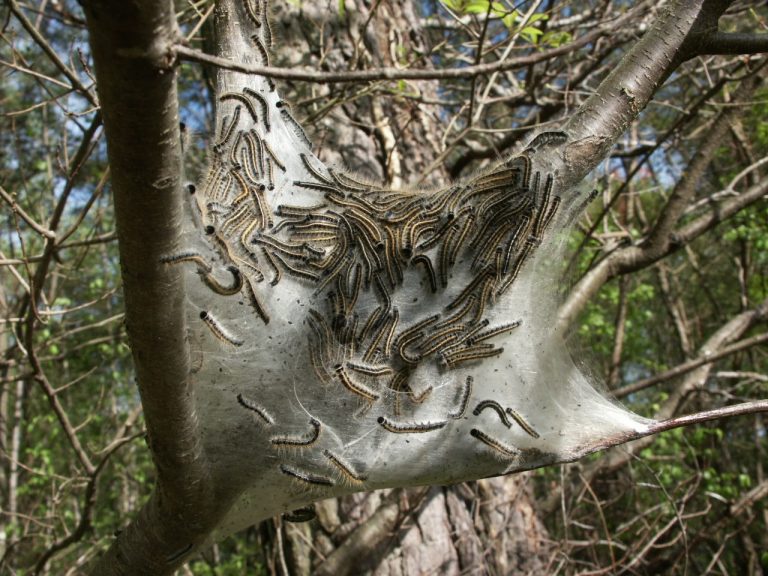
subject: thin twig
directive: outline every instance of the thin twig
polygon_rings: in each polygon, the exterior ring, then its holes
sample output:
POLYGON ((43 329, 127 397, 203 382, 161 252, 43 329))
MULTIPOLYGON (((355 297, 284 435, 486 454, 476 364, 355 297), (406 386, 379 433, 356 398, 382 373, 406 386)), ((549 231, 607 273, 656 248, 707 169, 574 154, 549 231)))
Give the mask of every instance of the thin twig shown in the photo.
POLYGON ((101 472, 104 468, 112 455, 116 453, 119 448, 144 435, 144 431, 141 431, 112 443, 95 469, 89 473, 90 478, 85 490, 84 503, 78 524, 74 531, 64 538, 50 546, 37 562, 33 574, 38 575, 44 570, 47 563, 56 553, 80 541, 90 528, 92 523, 92 514, 96 501, 96 495, 97 481, 101 472))
POLYGON ((656 422, 650 425, 647 432, 643 436, 654 434, 678 428, 720 419, 743 415, 765 412, 768 412, 768 400, 758 400, 700 412, 688 415, 670 418, 656 422))
POLYGON ((655 376, 640 380, 617 389, 612 393, 618 398, 620 398, 662 382, 689 372, 697 368, 706 364, 712 363, 722 358, 764 342, 768 342, 768 333, 764 333, 753 337, 742 340, 724 348, 716 353, 708 355, 685 362, 673 368, 655 376))
MULTIPOLYGON (((608 25, 594 29, 570 44, 549 50, 529 54, 505 61, 439 70, 433 69, 415 69, 407 70, 390 67, 366 70, 337 72, 298 70, 266 66, 250 65, 211 55, 181 44, 174 45, 173 49, 180 60, 202 63, 233 71, 258 75, 277 79, 312 82, 324 84, 335 83, 409 79, 413 80, 444 79, 470 79, 481 75, 521 68, 572 52, 581 47, 594 41, 599 37, 610 32, 608 25)), ((626 15, 610 23, 611 27, 620 25, 626 15)))
POLYGON ((45 53, 54 64, 67 78, 71 82, 72 88, 78 90, 93 106, 98 106, 98 102, 93 94, 85 87, 77 76, 59 57, 56 52, 37 29, 22 12, 16 0, 8 0, 7 3, 11 11, 24 28, 45 53))
POLYGON ((14 199, 1 185, 0 188, 0 196, 4 201, 8 203, 12 210, 14 212, 20 216, 29 226, 39 234, 50 239, 55 239, 55 233, 45 228, 36 222, 32 217, 28 215, 14 199))

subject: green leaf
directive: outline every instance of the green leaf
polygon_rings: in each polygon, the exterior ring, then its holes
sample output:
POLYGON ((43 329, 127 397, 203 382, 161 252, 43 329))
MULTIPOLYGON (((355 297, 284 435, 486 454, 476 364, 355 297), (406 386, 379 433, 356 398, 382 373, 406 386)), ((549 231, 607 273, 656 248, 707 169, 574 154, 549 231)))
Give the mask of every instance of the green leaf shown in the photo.
POLYGON ((742 488, 749 488, 751 485, 751 479, 749 475, 742 473, 743 474, 739 474, 738 478, 739 484, 742 488))
POLYGON ((463 13, 468 14, 485 14, 489 12, 490 8, 490 2, 487 0, 470 0, 464 7, 463 13))
POLYGON ((54 301, 53 306, 54 308, 59 307, 64 308, 72 306, 72 301, 69 297, 58 296, 54 301))
POLYGON ((528 20, 529 25, 534 23, 538 21, 545 21, 549 18, 548 14, 544 13, 538 13, 531 15, 531 16, 528 20))
POLYGON ((502 18, 509 14, 509 10, 505 6, 498 2, 492 2, 491 7, 491 16, 502 18))
POLYGON ((517 14, 515 10, 502 18, 502 21, 505 26, 510 29, 514 26, 517 20, 517 14))
POLYGON ((527 26, 521 30, 521 36, 530 42, 534 44, 538 43, 538 38, 544 33, 539 29, 532 26, 527 26))
POLYGON ((553 32, 547 32, 543 35, 541 39, 541 43, 546 44, 554 48, 570 43, 572 40, 572 35, 568 32, 551 31, 553 32))
POLYGON ((444 6, 450 10, 457 12, 462 12, 462 4, 463 4, 462 0, 441 0, 441 2, 444 6))

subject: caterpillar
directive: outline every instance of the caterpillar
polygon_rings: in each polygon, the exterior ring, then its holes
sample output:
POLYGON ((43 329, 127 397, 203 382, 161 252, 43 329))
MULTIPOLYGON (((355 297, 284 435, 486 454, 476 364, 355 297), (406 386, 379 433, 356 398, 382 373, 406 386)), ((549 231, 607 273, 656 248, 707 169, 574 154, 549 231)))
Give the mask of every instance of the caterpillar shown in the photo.
POLYGON ((385 429, 390 432, 401 434, 416 433, 426 433, 442 429, 447 423, 447 421, 419 422, 395 422, 381 415, 376 421, 385 429))

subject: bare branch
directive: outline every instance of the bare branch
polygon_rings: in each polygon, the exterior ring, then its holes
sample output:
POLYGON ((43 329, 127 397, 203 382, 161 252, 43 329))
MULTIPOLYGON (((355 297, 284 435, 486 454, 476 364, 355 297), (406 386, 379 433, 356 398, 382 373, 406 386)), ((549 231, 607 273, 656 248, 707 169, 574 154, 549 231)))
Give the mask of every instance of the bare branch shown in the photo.
POLYGON ((37 575, 44 571, 48 562, 55 554, 80 541, 92 527, 93 512, 95 507, 98 481, 101 473, 111 457, 123 446, 140 437, 144 432, 140 432, 130 436, 121 438, 113 442, 104 453, 100 462, 90 473, 88 482, 84 493, 82 510, 79 521, 75 529, 67 536, 51 545, 48 549, 38 560, 33 573, 37 575))
POLYGON ((636 381, 631 384, 624 386, 613 391, 613 395, 620 398, 684 374, 706 364, 713 363, 723 358, 738 352, 768 341, 768 333, 764 333, 738 342, 726 347, 719 351, 681 364, 673 368, 655 376, 636 381))
MULTIPOLYGON (((637 438, 641 439, 620 452, 614 451, 601 461, 589 466, 586 477, 591 478, 596 474, 618 469, 626 464, 632 456, 653 443, 655 439, 654 433, 678 427, 690 422, 673 417, 690 392, 703 385, 712 370, 712 363, 706 363, 690 371, 684 379, 675 386, 668 399, 664 401, 657 414, 659 421, 651 424, 648 432, 624 439, 624 441, 637 438)), ((699 353, 701 357, 714 355, 730 342, 739 337, 758 321, 764 320, 768 311, 768 300, 765 300, 761 305, 737 315, 713 333, 700 348, 699 353)), ((756 404, 748 403, 744 404, 745 413, 766 411, 768 401, 762 400, 756 404)), ((724 415, 738 415, 739 405, 729 408, 724 415)), ((601 446, 602 448, 619 444, 622 441, 618 439, 610 444, 601 446)), ((715 419, 722 416, 702 416, 702 420, 715 419)), ((686 418, 697 418, 696 414, 686 418)))
POLYGON ((83 96, 88 99, 92 105, 98 106, 98 102, 94 96, 81 82, 75 73, 61 60, 56 52, 49 44, 43 36, 24 14, 21 10, 16 0, 8 0, 8 5, 11 12, 19 21, 25 29, 59 70, 64 74, 71 83, 72 88, 76 90, 83 96))
POLYGON ((745 494, 737 501, 732 504, 729 511, 731 515, 735 516, 741 513, 745 510, 753 507, 755 503, 768 496, 768 480, 765 480, 745 494))
POLYGON ((566 171, 562 176, 563 184, 568 187, 578 182, 606 156, 615 142, 652 98, 658 88, 686 57, 690 46, 695 45, 704 33, 709 31, 727 7, 727 2, 706 0, 697 2, 686 0, 675 0, 665 6, 656 23, 630 51, 621 62, 601 84, 595 94, 570 118, 563 128, 569 134, 570 140, 565 152, 566 171))
POLYGON ((758 401, 746 402, 731 406, 705 411, 683 416, 669 418, 650 425, 649 434, 655 434, 674 429, 726 418, 743 415, 764 412, 768 412, 768 400, 760 400, 758 401))
POLYGON ((47 238, 51 239, 55 238, 55 233, 45 228, 39 224, 21 208, 9 193, 0 185, 0 196, 4 201, 8 203, 14 213, 18 214, 25 222, 39 234, 47 238))
POLYGON ((126 313, 126 319, 150 443, 159 477, 155 494, 95 567, 94 574, 138 573, 169 574, 185 559, 179 553, 207 535, 217 510, 212 504, 212 491, 207 464, 200 443, 193 391, 188 382, 190 363, 186 341, 185 302, 183 277, 180 269, 161 265, 161 256, 173 252, 179 246, 182 212, 180 180, 180 149, 176 81, 171 47, 178 38, 173 3, 142 0, 135 2, 84 2, 105 124, 119 240, 126 313))
POLYGON ((754 54, 768 53, 768 34, 732 33, 717 32, 708 36, 706 40, 700 48, 700 54, 723 55, 754 54))
POLYGON ((522 68, 572 52, 590 43, 607 34, 635 16, 637 10, 631 10, 615 20, 602 25, 564 46, 504 60, 498 62, 448 69, 414 69, 384 68, 354 71, 336 72, 301 70, 294 70, 276 67, 252 65, 204 53, 181 44, 174 45, 173 49, 179 59, 211 65, 235 72, 240 72, 278 79, 310 82, 323 84, 385 80, 470 79, 482 75, 522 68))
POLYGON ((606 283, 615 277, 647 267, 669 254, 673 253, 751 204, 768 194, 768 182, 763 181, 738 196, 713 207, 710 211, 676 230, 669 230, 667 234, 658 236, 663 242, 629 246, 613 253, 605 258, 579 281, 561 308, 559 315, 559 329, 564 330, 573 322, 579 312, 594 294, 606 283))

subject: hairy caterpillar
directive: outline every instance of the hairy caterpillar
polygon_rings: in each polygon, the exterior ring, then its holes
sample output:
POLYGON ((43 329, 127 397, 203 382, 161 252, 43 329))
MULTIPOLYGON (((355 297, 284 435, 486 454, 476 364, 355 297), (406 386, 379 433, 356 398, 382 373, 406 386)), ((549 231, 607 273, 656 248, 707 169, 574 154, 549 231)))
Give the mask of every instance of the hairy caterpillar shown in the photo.
POLYGON ((395 422, 381 415, 376 421, 387 431, 399 434, 426 433, 436 431, 442 429, 448 423, 445 421, 423 422, 395 422))

